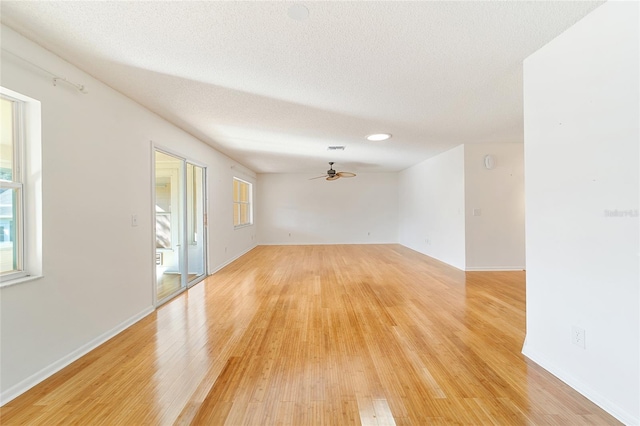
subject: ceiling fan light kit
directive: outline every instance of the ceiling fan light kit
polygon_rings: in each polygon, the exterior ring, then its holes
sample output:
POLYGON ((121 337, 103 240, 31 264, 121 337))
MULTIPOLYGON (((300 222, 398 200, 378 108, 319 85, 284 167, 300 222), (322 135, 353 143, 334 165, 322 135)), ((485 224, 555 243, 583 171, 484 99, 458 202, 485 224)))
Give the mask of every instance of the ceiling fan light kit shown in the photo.
POLYGON ((327 181, 331 181, 336 180, 340 178, 344 178, 355 177, 356 175, 355 173, 349 172, 337 172, 337 171, 333 169, 333 166, 334 162, 329 162, 330 166, 330 168, 325 175, 320 176, 309 179, 310 180, 311 180, 317 179, 325 177, 327 181))

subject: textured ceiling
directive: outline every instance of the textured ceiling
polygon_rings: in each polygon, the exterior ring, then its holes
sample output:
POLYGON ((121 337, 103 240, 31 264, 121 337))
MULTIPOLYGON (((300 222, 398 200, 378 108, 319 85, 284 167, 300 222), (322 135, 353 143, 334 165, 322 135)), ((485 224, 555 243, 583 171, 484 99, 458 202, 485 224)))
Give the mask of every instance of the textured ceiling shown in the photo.
POLYGON ((309 8, 308 20, 291 19, 287 11, 295 2, 24 2, 2 1, 2 22, 257 172, 325 172, 327 161, 335 161, 338 169, 359 172, 401 170, 461 143, 514 142, 523 141, 522 60, 598 6, 602 2, 478 2, 296 2, 309 8), (366 142, 365 135, 376 132, 393 133, 391 141, 366 142), (345 145, 345 151, 327 151, 328 145, 345 145))

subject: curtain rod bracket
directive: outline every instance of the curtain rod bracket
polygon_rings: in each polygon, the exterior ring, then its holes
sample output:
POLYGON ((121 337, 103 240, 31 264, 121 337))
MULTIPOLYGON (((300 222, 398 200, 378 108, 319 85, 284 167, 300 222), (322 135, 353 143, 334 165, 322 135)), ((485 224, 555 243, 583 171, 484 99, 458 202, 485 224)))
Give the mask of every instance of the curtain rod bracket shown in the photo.
POLYGON ((59 77, 55 76, 52 78, 53 86, 57 86, 57 85, 59 81, 67 84, 75 88, 80 92, 84 94, 88 94, 88 92, 85 87, 85 86, 81 84, 77 84, 73 83, 62 77, 59 77))

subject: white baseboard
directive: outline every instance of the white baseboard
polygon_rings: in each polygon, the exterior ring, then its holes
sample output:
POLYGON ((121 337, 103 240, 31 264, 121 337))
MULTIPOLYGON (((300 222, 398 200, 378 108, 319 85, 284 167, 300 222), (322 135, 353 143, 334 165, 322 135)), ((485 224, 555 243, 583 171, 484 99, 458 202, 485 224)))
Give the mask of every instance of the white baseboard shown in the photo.
POLYGON ((497 272, 500 271, 521 271, 525 270, 525 266, 492 266, 490 267, 466 267, 465 270, 470 272, 475 271, 488 271, 486 272, 493 271, 497 272))
POLYGON ((404 247, 411 250, 428 257, 460 271, 464 271, 466 270, 462 268, 447 261, 435 256, 435 255, 427 253, 416 248, 408 246, 404 244, 400 243, 397 243, 404 247))
POLYGON ((617 405, 583 382, 569 374, 550 361, 542 355, 528 348, 526 338, 522 352, 525 356, 558 378, 604 410, 621 422, 626 425, 636 425, 640 424, 640 418, 636 417, 622 409, 617 405))
POLYGON ((119 333, 153 312, 155 308, 151 306, 131 317, 110 330, 97 337, 84 345, 20 382, 4 391, 0 395, 0 406, 3 406, 20 395, 77 360, 119 333))
POLYGON ((215 268, 214 270, 209 273, 209 275, 212 275, 219 271, 228 265, 257 247, 258 245, 257 243, 246 250, 234 257, 222 264, 216 267, 215 268))

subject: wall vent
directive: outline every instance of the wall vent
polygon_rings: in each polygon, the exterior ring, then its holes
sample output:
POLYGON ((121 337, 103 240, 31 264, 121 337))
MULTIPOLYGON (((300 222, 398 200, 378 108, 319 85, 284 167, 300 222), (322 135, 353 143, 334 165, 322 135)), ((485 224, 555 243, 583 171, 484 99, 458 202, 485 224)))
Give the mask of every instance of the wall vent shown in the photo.
POLYGON ((341 150, 341 151, 345 150, 345 146, 328 146, 328 151, 336 151, 341 150))

